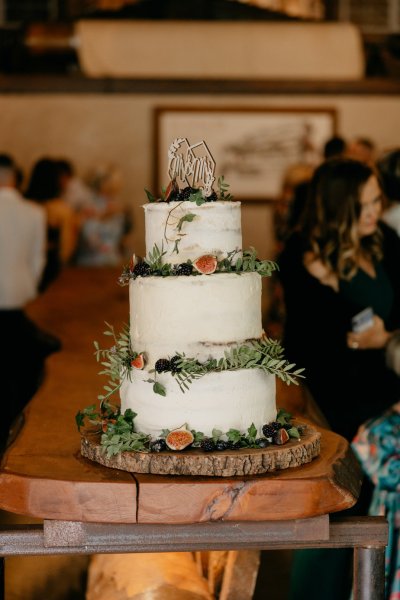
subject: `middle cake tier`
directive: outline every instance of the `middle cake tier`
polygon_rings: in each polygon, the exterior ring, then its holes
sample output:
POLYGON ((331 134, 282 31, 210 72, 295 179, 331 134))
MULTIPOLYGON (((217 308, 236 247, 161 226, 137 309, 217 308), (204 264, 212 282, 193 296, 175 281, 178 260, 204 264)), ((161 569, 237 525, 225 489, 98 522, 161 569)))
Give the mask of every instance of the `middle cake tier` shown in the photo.
POLYGON ((130 329, 132 348, 135 352, 144 352, 146 357, 146 368, 151 370, 158 359, 171 357, 178 353, 202 361, 223 356, 225 351, 234 345, 242 344, 247 341, 261 338, 263 334, 261 314, 261 276, 256 273, 221 273, 211 275, 151 277, 138 277, 130 282, 130 329))

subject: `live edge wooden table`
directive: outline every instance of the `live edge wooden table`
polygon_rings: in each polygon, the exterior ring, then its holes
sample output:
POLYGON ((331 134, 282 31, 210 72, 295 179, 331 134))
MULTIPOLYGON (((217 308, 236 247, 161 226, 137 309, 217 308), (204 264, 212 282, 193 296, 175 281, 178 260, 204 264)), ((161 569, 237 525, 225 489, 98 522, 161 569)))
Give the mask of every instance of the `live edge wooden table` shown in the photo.
MULTIPOLYGON (((30 314, 38 324, 62 339, 63 349, 47 359, 47 373, 44 384, 25 410, 22 425, 4 455, 0 475, 0 509, 42 519, 44 524, 2 528, 0 532, 0 556, 18 555, 119 553, 241 549, 328 548, 354 547, 354 600, 377 600, 383 597, 384 549, 387 542, 387 524, 383 518, 359 517, 334 519, 332 514, 350 507, 355 503, 360 490, 361 476, 357 463, 346 440, 327 430, 322 430, 320 456, 308 464, 264 475, 234 478, 162 476, 135 474, 107 468, 80 456, 80 438, 73 419, 78 410, 94 403, 103 383, 98 375, 99 367, 94 358, 93 340, 108 343, 102 335, 105 320, 118 328, 129 319, 128 289, 117 285, 118 272, 114 269, 68 269, 30 308, 30 314)), ((294 386, 278 385, 277 404, 301 416, 306 410, 304 391, 294 386)))

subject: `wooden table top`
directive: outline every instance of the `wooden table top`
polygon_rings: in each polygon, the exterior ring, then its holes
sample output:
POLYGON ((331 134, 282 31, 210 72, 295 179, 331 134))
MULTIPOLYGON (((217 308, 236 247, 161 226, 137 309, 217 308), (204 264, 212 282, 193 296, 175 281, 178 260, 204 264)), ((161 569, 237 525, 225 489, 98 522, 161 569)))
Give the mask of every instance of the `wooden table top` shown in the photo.
MULTIPOLYGON (((346 440, 328 430, 322 429, 321 454, 317 459, 306 465, 260 476, 233 478, 205 478, 138 475, 107 468, 80 456, 80 437, 75 424, 75 415, 79 409, 95 404, 103 383, 98 375, 99 367, 95 360, 93 341, 104 342, 105 320, 118 328, 128 321, 129 311, 128 288, 117 285, 118 269, 70 268, 30 307, 29 314, 39 325, 61 338, 64 349, 48 358, 46 379, 40 390, 25 409, 23 426, 4 456, 0 476, 0 509, 38 518, 90 522, 127 523, 191 523, 220 520, 259 521, 306 518, 338 511, 351 507, 358 497, 361 481, 360 470, 346 440)), ((278 382, 277 405, 298 415, 304 412, 304 391, 296 386, 287 386, 278 382)))

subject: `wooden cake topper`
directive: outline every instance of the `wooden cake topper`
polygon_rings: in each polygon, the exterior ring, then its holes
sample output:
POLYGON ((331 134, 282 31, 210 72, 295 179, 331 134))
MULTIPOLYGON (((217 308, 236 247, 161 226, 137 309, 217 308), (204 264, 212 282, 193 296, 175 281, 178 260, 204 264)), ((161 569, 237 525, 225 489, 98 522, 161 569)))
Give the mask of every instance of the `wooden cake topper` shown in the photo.
POLYGON ((196 189, 202 189, 206 197, 212 193, 212 186, 215 179, 214 175, 216 163, 209 150, 204 140, 191 145, 186 138, 177 138, 171 144, 168 151, 168 175, 171 181, 175 179, 180 187, 184 187, 189 186, 196 189))

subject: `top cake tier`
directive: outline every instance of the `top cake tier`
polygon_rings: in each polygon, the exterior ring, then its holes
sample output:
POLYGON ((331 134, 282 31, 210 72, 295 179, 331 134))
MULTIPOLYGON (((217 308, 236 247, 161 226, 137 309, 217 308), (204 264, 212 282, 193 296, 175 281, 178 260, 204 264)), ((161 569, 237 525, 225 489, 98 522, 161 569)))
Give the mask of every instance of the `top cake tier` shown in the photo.
POLYGON ((151 203, 144 205, 145 214, 146 248, 146 256, 153 250, 155 245, 165 253, 162 259, 164 263, 179 264, 189 260, 193 261, 205 254, 212 254, 220 260, 226 257, 230 253, 238 250, 238 258, 242 247, 241 216, 241 202, 224 201, 208 202, 199 206, 190 201, 168 203, 164 202, 151 203))

